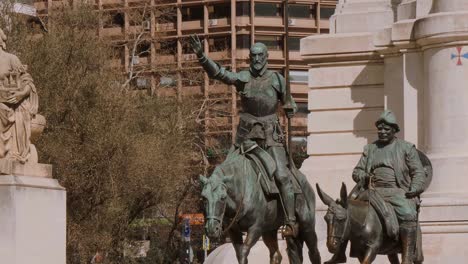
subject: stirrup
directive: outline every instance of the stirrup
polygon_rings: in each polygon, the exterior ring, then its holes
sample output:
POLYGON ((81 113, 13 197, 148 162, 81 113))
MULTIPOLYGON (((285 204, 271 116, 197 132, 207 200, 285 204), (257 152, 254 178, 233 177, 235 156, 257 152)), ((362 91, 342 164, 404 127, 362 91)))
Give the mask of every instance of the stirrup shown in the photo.
POLYGON ((299 227, 297 223, 295 222, 289 222, 285 224, 285 227, 282 232, 283 237, 289 237, 296 238, 298 235, 299 231, 299 227))

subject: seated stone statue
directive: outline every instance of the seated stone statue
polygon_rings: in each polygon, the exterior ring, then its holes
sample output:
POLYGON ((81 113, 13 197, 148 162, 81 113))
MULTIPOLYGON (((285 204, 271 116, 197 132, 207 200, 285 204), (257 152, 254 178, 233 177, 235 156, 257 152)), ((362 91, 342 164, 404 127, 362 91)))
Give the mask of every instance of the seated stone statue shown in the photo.
POLYGON ((34 85, 32 77, 26 71, 26 66, 21 63, 18 57, 5 51, 7 37, 0 28, 0 158, 5 158, 15 160, 24 163, 30 159, 31 153, 31 145, 30 141, 31 133, 31 120, 37 114, 38 108, 38 98, 36 89, 34 85))

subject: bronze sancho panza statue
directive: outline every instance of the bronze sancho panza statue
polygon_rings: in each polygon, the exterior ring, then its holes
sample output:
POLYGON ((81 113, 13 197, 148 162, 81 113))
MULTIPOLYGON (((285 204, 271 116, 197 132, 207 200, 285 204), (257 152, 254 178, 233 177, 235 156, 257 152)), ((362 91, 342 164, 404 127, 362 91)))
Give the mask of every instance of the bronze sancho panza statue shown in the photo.
POLYGON ((228 233, 234 246, 239 263, 245 264, 251 247, 262 237, 270 252, 270 264, 280 264, 282 258, 278 247, 277 232, 281 226, 285 225, 283 234, 286 238, 290 263, 303 263, 302 248, 304 242, 309 249, 309 258, 313 264, 321 263, 320 255, 317 246, 317 237, 315 231, 315 195, 305 176, 293 164, 285 146, 285 137, 282 131, 277 112, 280 103, 289 119, 295 114, 297 107, 289 92, 287 92, 285 79, 281 74, 268 70, 268 49, 263 43, 255 43, 250 50, 250 68, 236 73, 230 71, 211 60, 204 54, 202 44, 197 36, 191 36, 191 45, 200 63, 211 78, 219 80, 226 84, 234 85, 241 98, 242 111, 234 145, 224 162, 216 167, 210 178, 200 177, 203 187, 202 196, 205 200, 205 217, 207 234, 212 237, 220 237, 223 221, 226 227, 224 233, 228 233), (242 232, 248 232, 244 242, 242 232))
POLYGON ((360 159, 352 174, 353 180, 358 183, 348 197, 344 184, 341 193, 341 200, 335 201, 319 189, 318 192, 323 202, 330 207, 325 218, 329 229, 340 234, 333 237, 328 237, 327 245, 330 251, 336 253, 331 260, 325 263, 346 263, 345 252, 347 241, 351 241, 351 257, 357 257, 363 263, 372 263, 377 254, 387 254, 392 264, 400 263, 397 254, 401 248, 402 264, 422 263, 423 259, 422 253, 420 228, 418 224, 418 215, 420 203, 419 195, 424 192, 430 182, 432 175, 432 166, 426 156, 417 150, 413 144, 398 138, 395 135, 400 129, 395 116, 390 110, 385 110, 375 124, 378 131, 378 140, 366 146, 360 159), (336 224, 332 224, 334 218, 340 219, 336 224), (348 231, 344 226, 348 223, 348 231))

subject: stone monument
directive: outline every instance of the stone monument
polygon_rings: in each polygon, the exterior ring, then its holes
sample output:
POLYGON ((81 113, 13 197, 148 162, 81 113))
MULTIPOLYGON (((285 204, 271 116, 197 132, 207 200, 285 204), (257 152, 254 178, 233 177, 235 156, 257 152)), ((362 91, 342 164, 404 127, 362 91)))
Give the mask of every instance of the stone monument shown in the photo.
MULTIPOLYGON (((301 42, 301 54, 310 67, 309 74, 309 125, 308 152, 310 156, 304 163, 302 169, 312 183, 317 183, 337 198, 342 181, 351 184, 351 173, 361 154, 363 146, 375 140, 375 130, 372 126, 373 122, 384 109, 392 109, 401 123, 400 137, 417 145, 432 161, 434 170, 432 184, 422 196, 422 206, 420 216, 424 245, 425 263, 465 263, 468 259, 468 254, 465 249, 468 239, 468 196, 464 189, 468 182, 464 174, 468 169, 468 140, 466 136, 468 129, 468 91, 465 86, 468 79, 468 0, 340 0, 335 13, 331 20, 331 34, 304 38, 301 42)), ((323 204, 318 203, 317 231, 326 230, 322 217, 325 213, 323 204)), ((329 259, 329 254, 324 246, 326 234, 318 232, 323 259, 329 259)), ((388 263, 385 258, 379 257, 376 263, 388 263)), ((354 259, 347 263, 357 263, 354 259)))
POLYGON ((38 94, 31 75, 27 73, 27 67, 14 55, 6 52, 6 44, 7 36, 0 29, 0 263, 23 264, 62 264, 66 262, 66 191, 52 176, 52 165, 38 163, 37 152, 33 142, 38 138, 45 125, 45 118, 38 114, 38 94))

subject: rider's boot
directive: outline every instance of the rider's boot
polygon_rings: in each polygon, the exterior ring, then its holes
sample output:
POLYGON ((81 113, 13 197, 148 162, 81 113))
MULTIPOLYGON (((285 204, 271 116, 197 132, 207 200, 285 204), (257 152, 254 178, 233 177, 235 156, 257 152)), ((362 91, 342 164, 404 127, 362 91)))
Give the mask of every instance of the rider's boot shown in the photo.
POLYGON ((295 208, 295 195, 292 186, 291 179, 286 179, 288 180, 283 181, 280 187, 281 197, 282 197, 284 206, 287 214, 286 221, 286 226, 283 232, 283 236, 288 237, 297 237, 298 233, 298 226, 296 221, 295 208))
POLYGON ((417 234, 417 225, 415 221, 405 221, 400 224, 400 236, 402 244, 402 264, 413 264, 415 253, 416 242, 417 234))

